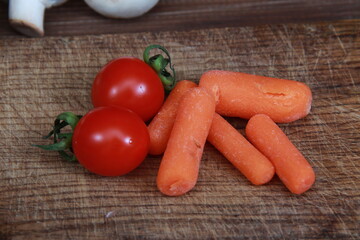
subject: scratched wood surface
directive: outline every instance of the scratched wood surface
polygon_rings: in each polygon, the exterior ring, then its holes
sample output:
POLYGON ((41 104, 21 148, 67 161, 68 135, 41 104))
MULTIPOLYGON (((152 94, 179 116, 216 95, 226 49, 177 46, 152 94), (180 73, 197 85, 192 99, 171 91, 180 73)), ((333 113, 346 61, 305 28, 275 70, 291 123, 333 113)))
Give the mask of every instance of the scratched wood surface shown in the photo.
MULTIPOLYGON (((343 19, 353 19, 360 18, 360 0, 354 0, 252 0, 160 0, 158 4, 147 14, 137 19, 125 20, 117 20, 106 18, 98 14, 89 8, 83 0, 70 0, 67 3, 59 7, 48 10, 45 15, 45 31, 47 36, 67 36, 93 34, 116 33, 122 33, 152 31, 187 30, 215 27, 244 26, 264 24, 272 24, 297 23, 336 20, 343 19)), ((7 6, 0 1, 0 37, 6 36, 19 37, 23 36, 14 31, 8 24, 7 15, 7 6)))
MULTIPOLYGON (((0 46, 0 231, 0 239, 151 239, 211 239, 215 238, 292 239, 359 239, 360 191, 360 20, 330 23, 223 28, 203 30, 150 33, 138 33, 35 39, 2 39, 0 46), (311 190, 300 196, 292 195, 276 177, 266 186, 253 186, 208 143, 205 148, 197 185, 192 191, 182 197, 165 197, 156 189, 155 180, 161 157, 148 157, 140 167, 126 176, 109 178, 101 177, 91 174, 78 165, 62 161, 56 153, 45 152, 29 145, 44 143, 41 138, 51 126, 53 118, 62 111, 72 111, 83 115, 91 108, 90 89, 95 74, 109 60, 123 55, 141 56, 143 47, 156 42, 167 47, 171 53, 180 79, 189 79, 196 82, 204 71, 212 69, 230 70, 297 80, 308 84, 314 93, 313 107, 310 115, 298 121, 280 126, 311 163, 317 175, 316 183, 311 190)), ((247 122, 234 117, 227 119, 242 133, 247 122)))

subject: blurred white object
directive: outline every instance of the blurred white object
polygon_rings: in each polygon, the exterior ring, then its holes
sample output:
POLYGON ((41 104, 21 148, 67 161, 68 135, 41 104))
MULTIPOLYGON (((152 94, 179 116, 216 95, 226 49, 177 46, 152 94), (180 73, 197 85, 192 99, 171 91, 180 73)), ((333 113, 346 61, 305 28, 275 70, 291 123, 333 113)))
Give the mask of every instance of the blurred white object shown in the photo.
POLYGON ((94 10, 100 14, 112 18, 134 18, 143 15, 151 9, 157 4, 159 0, 85 0, 86 3, 94 10))
POLYGON ((45 9, 60 5, 68 0, 9 0, 9 21, 12 27, 18 31, 28 36, 35 37, 40 37, 44 35, 44 30, 43 26, 44 20, 44 15, 45 9))

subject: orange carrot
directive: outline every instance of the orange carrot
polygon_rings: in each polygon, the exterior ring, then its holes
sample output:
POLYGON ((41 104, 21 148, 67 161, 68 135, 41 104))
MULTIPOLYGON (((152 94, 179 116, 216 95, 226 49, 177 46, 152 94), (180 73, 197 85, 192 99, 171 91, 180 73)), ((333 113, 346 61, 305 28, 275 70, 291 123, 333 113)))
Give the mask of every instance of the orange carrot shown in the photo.
POLYGON ((308 86, 303 83, 295 81, 247 74, 244 73, 214 70, 204 73, 200 80, 199 86, 207 88, 213 92, 217 100, 216 112, 223 116, 238 117, 248 119, 256 114, 262 113, 268 115, 276 122, 281 122, 281 123, 294 121, 307 115, 310 111, 312 99, 312 93, 308 86))
POLYGON ((213 120, 207 140, 216 148, 251 182, 256 185, 264 184, 271 180, 275 172, 273 164, 249 142, 230 124, 223 118, 219 114, 215 114, 213 120))
POLYGON ((159 168, 157 179, 157 185, 159 189, 163 194, 171 196, 176 196, 184 194, 192 189, 195 185, 197 181, 199 168, 204 146, 208 135, 215 111, 215 101, 213 96, 204 88, 196 87, 188 90, 184 95, 179 104, 177 114, 170 137, 159 168))
POLYGON ((170 93, 157 115, 153 119, 150 123, 148 127, 150 138, 150 147, 149 154, 155 155, 159 155, 164 153, 175 119, 179 103, 184 93, 189 89, 197 86, 197 84, 191 81, 186 80, 182 80, 177 83, 174 88, 170 93))
POLYGON ((308 162, 295 146, 290 141, 283 131, 273 122, 269 116, 263 114, 259 114, 250 119, 246 127, 246 135, 251 142, 266 156, 274 163, 276 173, 288 189, 295 194, 300 194, 308 190, 313 184, 315 180, 315 174, 312 168, 308 162))

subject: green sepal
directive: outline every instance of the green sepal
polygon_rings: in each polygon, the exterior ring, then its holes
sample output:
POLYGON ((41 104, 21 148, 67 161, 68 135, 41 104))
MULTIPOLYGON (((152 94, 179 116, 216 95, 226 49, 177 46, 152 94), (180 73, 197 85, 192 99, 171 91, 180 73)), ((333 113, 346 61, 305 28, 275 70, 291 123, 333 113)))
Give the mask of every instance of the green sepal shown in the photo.
POLYGON ((74 114, 75 113, 67 112, 63 112, 57 116, 57 120, 62 120, 67 123, 67 124, 71 126, 72 130, 74 130, 77 124, 81 117, 79 119, 79 116, 74 114))
POLYGON ((63 151, 69 148, 69 141, 65 141, 63 140, 61 141, 53 144, 45 145, 31 145, 37 147, 38 147, 44 150, 51 151, 63 151))
POLYGON ((58 151, 61 156, 66 160, 71 162, 78 161, 72 151, 72 137, 73 133, 72 132, 66 133, 62 133, 60 130, 69 125, 72 129, 73 132, 82 115, 76 115, 70 112, 65 112, 58 115, 55 119, 53 129, 45 136, 42 138, 47 139, 53 136, 54 140, 53 139, 53 144, 45 145, 31 145, 37 147, 38 147, 44 150, 51 151, 58 151), (66 152, 69 150, 70 154, 66 152))
POLYGON ((166 48, 160 45, 149 45, 145 50, 143 54, 143 58, 145 63, 146 63, 155 70, 163 84, 166 93, 168 94, 174 87, 176 83, 176 73, 174 68, 171 62, 171 58, 169 53, 166 48), (152 49, 159 49, 165 53, 167 57, 167 58, 164 57, 160 54, 155 55, 149 58, 149 54, 152 49), (171 75, 166 69, 168 65, 170 69, 172 73, 171 75))
POLYGON ((70 162, 78 162, 78 161, 75 155, 73 154, 68 154, 67 152, 63 151, 58 151, 61 157, 67 161, 70 162))

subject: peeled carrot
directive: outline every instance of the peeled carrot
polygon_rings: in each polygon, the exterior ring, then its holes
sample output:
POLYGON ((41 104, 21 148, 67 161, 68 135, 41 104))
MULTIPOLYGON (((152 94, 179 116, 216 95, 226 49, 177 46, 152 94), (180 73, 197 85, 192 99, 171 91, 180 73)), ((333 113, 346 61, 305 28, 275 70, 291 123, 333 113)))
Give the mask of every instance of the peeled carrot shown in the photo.
POLYGON ((158 171, 157 180, 157 185, 159 189, 163 194, 171 196, 176 196, 184 194, 192 189, 195 185, 197 181, 199 168, 204 146, 206 141, 215 111, 215 101, 213 96, 204 88, 196 87, 188 90, 184 95, 179 104, 176 117, 171 134, 158 171))
POLYGON ((300 194, 308 190, 313 184, 315 180, 315 174, 312 168, 308 162, 295 146, 293 145, 285 134, 268 115, 258 114, 250 119, 246 127, 246 135, 250 142, 254 144, 256 148, 269 158, 272 163, 274 164, 276 173, 288 189, 295 194, 300 194))
POLYGON ((148 126, 148 129, 150 137, 150 147, 149 154, 155 155, 159 155, 164 153, 175 119, 179 103, 184 93, 189 89, 197 86, 197 84, 191 81, 186 80, 182 80, 177 83, 174 88, 170 93, 157 115, 153 119, 148 126))
POLYGON ((217 98, 216 112, 223 116, 238 117, 248 119, 256 114, 265 114, 269 116, 276 122, 282 123, 294 121, 306 116, 310 111, 312 99, 312 93, 308 86, 303 83, 295 81, 247 74, 236 72, 214 70, 204 73, 200 80, 199 86, 204 87, 212 91, 217 98))
POLYGON ((213 120, 207 140, 216 148, 251 182, 256 185, 264 184, 271 180, 275 172, 273 164, 249 142, 230 124, 223 118, 219 114, 215 114, 213 120))

